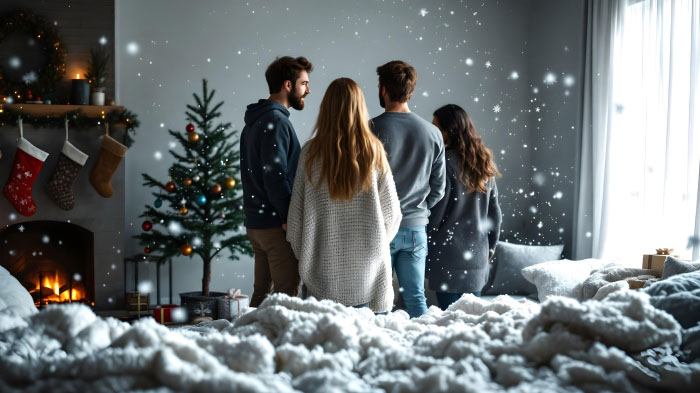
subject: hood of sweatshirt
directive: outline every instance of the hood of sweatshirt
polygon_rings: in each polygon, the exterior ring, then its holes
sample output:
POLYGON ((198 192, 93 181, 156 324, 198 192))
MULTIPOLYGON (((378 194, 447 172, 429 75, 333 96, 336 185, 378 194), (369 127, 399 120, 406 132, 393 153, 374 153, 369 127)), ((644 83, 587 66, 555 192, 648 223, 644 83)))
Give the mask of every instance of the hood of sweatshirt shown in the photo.
POLYGON ((245 113, 244 120, 246 125, 252 124, 256 121, 262 116, 272 111, 278 111, 285 115, 283 116, 289 117, 290 113, 285 106, 278 102, 273 100, 265 99, 261 99, 256 103, 248 105, 245 113))

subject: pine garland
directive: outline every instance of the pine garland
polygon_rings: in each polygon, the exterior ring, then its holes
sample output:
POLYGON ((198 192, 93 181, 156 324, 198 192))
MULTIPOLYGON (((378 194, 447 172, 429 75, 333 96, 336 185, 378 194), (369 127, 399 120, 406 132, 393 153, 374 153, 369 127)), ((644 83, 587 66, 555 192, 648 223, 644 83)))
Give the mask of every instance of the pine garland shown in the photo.
POLYGON ((240 177, 239 152, 237 148, 239 141, 238 131, 230 131, 231 123, 215 122, 221 115, 220 111, 223 101, 216 104, 212 102, 216 90, 209 91, 206 79, 202 83, 202 95, 193 94, 195 105, 187 105, 186 117, 195 127, 195 132, 199 134, 199 141, 192 143, 185 132, 169 130, 170 135, 174 137, 184 149, 184 155, 170 150, 175 161, 167 172, 176 188, 171 192, 167 191, 167 181, 160 181, 147 174, 143 173, 144 185, 157 190, 151 194, 163 203, 161 207, 146 205, 145 212, 140 216, 152 222, 152 229, 135 236, 160 262, 180 254, 183 246, 192 246, 190 257, 197 255, 203 260, 202 292, 205 296, 209 294, 209 285, 211 278, 211 263, 218 254, 225 249, 230 250, 230 259, 237 260, 241 254, 252 255, 252 248, 245 234, 240 231, 244 221, 240 177), (237 181, 232 189, 225 185, 230 177, 237 181), (196 202, 202 195, 208 200, 202 205, 196 202), (216 184, 221 185, 221 192, 217 193, 212 190, 216 184), (179 212, 184 206, 188 212, 184 215, 179 212))
POLYGON ((126 130, 124 140, 125 146, 131 146, 134 140, 130 133, 135 133, 135 129, 139 127, 140 123, 136 114, 127 109, 121 110, 116 109, 105 113, 104 117, 92 117, 84 115, 80 109, 73 110, 60 116, 34 116, 23 111, 4 107, 0 115, 0 126, 13 125, 17 124, 20 117, 22 118, 23 122, 28 123, 37 128, 63 128, 65 123, 65 119, 68 118, 70 126, 75 129, 80 130, 92 129, 96 127, 100 127, 109 122, 111 130, 116 125, 124 125, 126 130))

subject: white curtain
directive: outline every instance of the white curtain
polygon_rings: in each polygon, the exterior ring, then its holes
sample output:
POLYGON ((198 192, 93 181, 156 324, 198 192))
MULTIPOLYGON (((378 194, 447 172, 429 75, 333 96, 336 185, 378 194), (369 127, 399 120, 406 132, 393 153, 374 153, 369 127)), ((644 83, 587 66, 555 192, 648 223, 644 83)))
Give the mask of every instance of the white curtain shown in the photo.
POLYGON ((642 253, 653 252, 656 247, 674 248, 676 253, 689 258, 694 241, 698 200, 698 178, 700 174, 700 126, 698 119, 700 108, 698 74, 700 67, 700 36, 698 32, 700 0, 619 0, 619 1, 589 1, 587 51, 584 94, 584 111, 574 252, 576 258, 592 257, 610 259, 632 266, 640 266, 642 253))

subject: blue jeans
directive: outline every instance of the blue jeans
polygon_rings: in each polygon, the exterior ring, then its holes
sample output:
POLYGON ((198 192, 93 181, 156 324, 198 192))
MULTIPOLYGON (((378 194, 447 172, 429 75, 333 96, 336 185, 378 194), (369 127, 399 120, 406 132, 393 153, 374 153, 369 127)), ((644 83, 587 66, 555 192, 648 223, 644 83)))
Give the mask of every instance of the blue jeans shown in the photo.
MULTIPOLYGON (((453 303, 457 301, 463 294, 463 293, 436 292, 437 301, 440 309, 444 311, 453 303)), ((481 293, 481 292, 480 291, 476 292, 471 293, 479 298, 481 293)))
POLYGON ((400 293, 403 299, 407 311, 411 318, 419 317, 427 312, 426 299, 424 291, 425 270, 427 251, 427 235, 425 225, 420 227, 404 228, 400 228, 397 234, 390 244, 392 264, 392 267, 396 272, 400 288, 400 293))
MULTIPOLYGON (((367 303, 364 304, 355 306, 351 306, 354 308, 368 308, 369 306, 369 304, 367 303)), ((373 314, 378 315, 388 315, 388 312, 376 312, 373 314)))

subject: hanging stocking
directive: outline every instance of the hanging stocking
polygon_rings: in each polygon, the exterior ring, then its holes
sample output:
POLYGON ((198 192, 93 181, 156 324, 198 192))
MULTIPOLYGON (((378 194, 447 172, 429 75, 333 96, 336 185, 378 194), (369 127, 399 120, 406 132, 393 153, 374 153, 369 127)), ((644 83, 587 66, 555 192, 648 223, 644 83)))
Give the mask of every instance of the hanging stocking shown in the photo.
POLYGON ((106 132, 100 148, 100 153, 97 164, 93 169, 90 175, 90 183, 102 197, 108 198, 112 196, 114 192, 113 188, 110 182, 112 177, 126 153, 127 147, 113 138, 109 136, 109 124, 105 122, 106 132))
POLYGON ((73 187, 81 170, 89 156, 80 151, 68 141, 68 118, 65 122, 66 134, 66 139, 63 146, 61 155, 59 158, 57 166, 46 188, 48 194, 55 203, 63 210, 70 210, 74 208, 75 202, 73 187))
POLYGON ((32 187, 45 160, 49 154, 34 146, 23 137, 23 129, 22 120, 20 117, 19 122, 19 126, 21 138, 18 144, 10 177, 7 182, 4 188, 3 193, 17 211, 24 216, 32 216, 36 211, 36 204, 32 198, 32 187))

